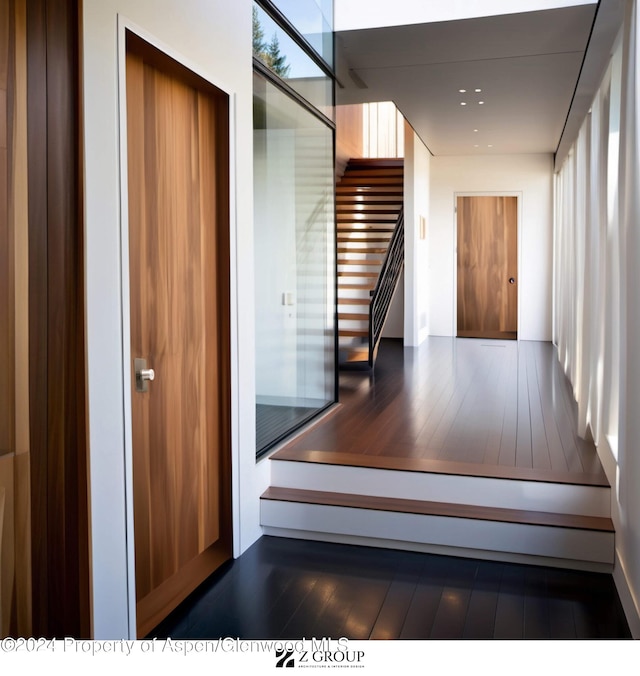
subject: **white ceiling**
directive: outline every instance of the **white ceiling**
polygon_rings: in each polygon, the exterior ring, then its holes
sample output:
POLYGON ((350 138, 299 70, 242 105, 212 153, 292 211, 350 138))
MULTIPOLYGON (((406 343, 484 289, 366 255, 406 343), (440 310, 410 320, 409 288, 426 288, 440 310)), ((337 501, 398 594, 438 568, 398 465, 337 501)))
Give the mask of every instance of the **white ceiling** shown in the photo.
POLYGON ((342 88, 338 89, 337 100, 339 104, 392 100, 396 104, 434 155, 502 154, 519 153, 555 153, 560 142, 579 77, 597 6, 590 4, 551 10, 433 23, 337 32, 338 75, 342 88))

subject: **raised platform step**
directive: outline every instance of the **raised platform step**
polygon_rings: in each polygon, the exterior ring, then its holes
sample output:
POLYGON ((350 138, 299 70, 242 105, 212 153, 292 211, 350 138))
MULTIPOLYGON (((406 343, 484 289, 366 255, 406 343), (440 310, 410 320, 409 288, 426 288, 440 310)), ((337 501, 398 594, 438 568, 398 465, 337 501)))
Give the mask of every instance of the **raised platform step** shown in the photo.
POLYGON ((270 488, 263 495, 261 501, 261 523, 266 534, 338 541, 348 541, 424 551, 445 551, 461 555, 494 558, 504 557, 561 566, 610 570, 614 560, 614 533, 610 519, 571 517, 559 514, 524 512, 517 513, 512 510, 467 508, 434 502, 390 498, 371 498, 342 493, 270 488))
POLYGON ((533 511, 541 511, 610 518, 610 486, 578 475, 574 483, 567 483, 571 477, 554 472, 411 458, 397 458, 386 456, 372 456, 323 451, 291 451, 284 448, 271 457, 271 486, 385 497, 424 500, 489 507, 533 511))
POLYGON ((261 497, 262 499, 372 510, 467 519, 566 528, 570 529, 614 533, 614 527, 611 519, 604 517, 591 517, 544 512, 485 507, 399 498, 385 498, 344 493, 327 492, 275 487, 270 487, 261 497))

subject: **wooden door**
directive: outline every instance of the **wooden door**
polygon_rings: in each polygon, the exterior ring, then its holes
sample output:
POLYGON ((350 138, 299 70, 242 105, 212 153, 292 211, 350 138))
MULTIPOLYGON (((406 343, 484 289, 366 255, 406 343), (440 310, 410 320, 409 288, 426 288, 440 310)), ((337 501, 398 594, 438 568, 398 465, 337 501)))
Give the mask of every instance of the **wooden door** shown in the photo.
POLYGON ((457 336, 462 337, 517 339, 518 296, 517 255, 517 197, 503 196, 459 196, 457 203, 457 336))
POLYGON ((220 564, 231 557, 229 314, 228 100, 225 94, 135 36, 128 33, 126 70, 129 220, 129 242, 134 510, 138 636, 144 636, 220 564), (154 371, 154 380, 136 379, 135 358, 146 359, 146 369, 154 371), (148 391, 138 391, 138 380, 148 391))

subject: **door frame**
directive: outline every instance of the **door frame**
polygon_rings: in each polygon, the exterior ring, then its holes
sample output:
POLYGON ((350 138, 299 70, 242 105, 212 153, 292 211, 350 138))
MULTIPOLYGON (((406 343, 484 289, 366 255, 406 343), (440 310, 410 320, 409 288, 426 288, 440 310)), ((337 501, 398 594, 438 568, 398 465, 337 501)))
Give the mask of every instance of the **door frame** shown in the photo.
POLYGON ((131 351, 130 344, 130 289, 129 266, 128 165, 126 77, 126 31, 131 32, 214 86, 228 96, 229 162, 229 283, 230 407, 231 411, 230 428, 230 469, 232 554, 239 539, 239 525, 236 516, 239 512, 238 442, 239 426, 238 396, 239 368, 238 350, 237 243, 236 155, 235 150, 236 128, 236 103, 233 89, 213 77, 202 68, 124 16, 118 14, 118 92, 119 172, 118 181, 119 185, 120 295, 122 354, 121 374, 124 430, 124 467, 125 520, 123 538, 126 542, 127 591, 129 639, 137 639, 137 625, 135 571, 134 502, 133 463, 131 351))
POLYGON ((517 316, 517 336, 516 340, 520 340, 521 313, 522 297, 521 291, 522 251, 521 245, 522 231, 522 202, 523 195, 522 191, 508 191, 455 191, 453 197, 453 268, 452 272, 453 278, 453 290, 452 305, 453 309, 452 324, 452 337, 457 337, 458 332, 457 319, 458 291, 457 287, 458 267, 458 225, 457 202, 458 197, 517 197, 517 261, 518 269, 517 292, 518 301, 517 316))

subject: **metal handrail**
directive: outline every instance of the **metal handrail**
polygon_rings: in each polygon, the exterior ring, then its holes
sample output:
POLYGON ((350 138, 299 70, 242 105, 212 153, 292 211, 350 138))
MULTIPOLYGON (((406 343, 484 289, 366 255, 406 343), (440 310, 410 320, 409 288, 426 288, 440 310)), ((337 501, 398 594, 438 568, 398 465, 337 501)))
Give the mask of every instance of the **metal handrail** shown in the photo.
POLYGON ((401 208, 381 269, 376 286, 372 293, 369 311, 369 366, 373 367, 384 325, 386 321, 393 296, 404 265, 404 212, 401 208))

